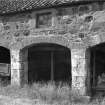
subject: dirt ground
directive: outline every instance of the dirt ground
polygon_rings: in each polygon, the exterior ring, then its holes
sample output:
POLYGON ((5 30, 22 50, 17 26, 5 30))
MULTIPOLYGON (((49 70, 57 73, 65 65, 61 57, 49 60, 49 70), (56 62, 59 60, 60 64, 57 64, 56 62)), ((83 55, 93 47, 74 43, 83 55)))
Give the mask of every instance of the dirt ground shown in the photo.
POLYGON ((45 105, 45 103, 40 101, 36 99, 36 100, 25 99, 23 98, 24 99, 20 98, 22 99, 16 98, 17 99, 6 96, 0 96, 0 105, 45 105))

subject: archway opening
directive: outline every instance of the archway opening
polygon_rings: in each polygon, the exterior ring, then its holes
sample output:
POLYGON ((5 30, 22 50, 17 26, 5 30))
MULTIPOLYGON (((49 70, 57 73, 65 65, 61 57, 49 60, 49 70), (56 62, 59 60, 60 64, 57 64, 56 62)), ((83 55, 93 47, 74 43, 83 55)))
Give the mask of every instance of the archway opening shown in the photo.
POLYGON ((91 51, 90 56, 90 65, 91 63, 90 67, 91 66, 90 72, 91 76, 90 75, 91 79, 91 83, 92 89, 99 90, 105 90, 105 43, 104 43, 97 45, 91 48, 90 49, 90 53, 91 51))
POLYGON ((61 82, 67 82, 71 83, 71 57, 70 50, 66 47, 56 44, 46 43, 41 43, 39 44, 35 44, 35 45, 28 48, 28 83, 40 82, 40 81, 47 82, 52 81, 59 82, 63 81, 61 82))
POLYGON ((10 72, 10 61, 11 63, 10 58, 10 50, 6 48, 0 46, 0 82, 4 85, 6 85, 10 83, 10 77, 11 79, 10 72))

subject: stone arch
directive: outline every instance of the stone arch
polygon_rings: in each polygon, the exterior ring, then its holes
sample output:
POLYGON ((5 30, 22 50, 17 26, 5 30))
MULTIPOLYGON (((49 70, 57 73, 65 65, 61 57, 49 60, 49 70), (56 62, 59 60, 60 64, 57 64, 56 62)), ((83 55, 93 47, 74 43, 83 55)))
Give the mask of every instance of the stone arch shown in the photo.
POLYGON ((90 36, 89 41, 89 46, 92 47, 96 46, 105 42, 105 38, 104 34, 100 35, 101 34, 97 34, 95 35, 90 35, 89 38, 90 36))
MULTIPOLYGON (((23 71, 23 73, 20 74, 22 74, 21 78, 22 76, 21 80, 22 78, 21 82, 22 80, 22 84, 27 83, 28 83, 27 77, 28 75, 27 76, 28 72, 27 74, 28 70, 28 66, 27 68, 28 62, 27 58, 28 54, 28 50, 29 48, 34 46, 37 45, 45 43, 46 44, 55 44, 55 45, 64 47, 64 48, 69 50, 70 52, 70 45, 69 41, 65 38, 61 37, 37 37, 35 38, 22 41, 24 42, 22 45, 22 47, 20 53, 20 58, 22 62, 21 65, 23 65, 21 69, 23 69, 20 71, 23 71), (25 71, 25 76, 24 74, 24 69, 25 71)), ((71 57, 71 54, 70 55, 71 57)), ((71 70, 71 67, 70 68, 71 70)))
POLYGON ((70 49, 71 47, 70 41, 65 37, 59 36, 49 36, 45 37, 42 36, 38 37, 34 37, 28 38, 23 40, 22 43, 21 49, 25 48, 26 47, 34 45, 32 44, 43 43, 52 43, 61 45, 70 49))
POLYGON ((0 42, 0 47, 2 47, 6 49, 10 50, 10 47, 4 44, 1 44, 0 42))
POLYGON ((104 41, 100 41, 100 42, 91 46, 87 48, 86 53, 86 61, 87 63, 88 77, 89 75, 88 80, 88 85, 89 85, 88 87, 93 94, 94 91, 94 94, 97 90, 97 89, 101 90, 105 89, 102 87, 104 87, 103 83, 102 85, 100 81, 101 79, 101 75, 102 77, 105 73, 104 71, 105 67, 104 64, 105 66, 105 43, 104 41))

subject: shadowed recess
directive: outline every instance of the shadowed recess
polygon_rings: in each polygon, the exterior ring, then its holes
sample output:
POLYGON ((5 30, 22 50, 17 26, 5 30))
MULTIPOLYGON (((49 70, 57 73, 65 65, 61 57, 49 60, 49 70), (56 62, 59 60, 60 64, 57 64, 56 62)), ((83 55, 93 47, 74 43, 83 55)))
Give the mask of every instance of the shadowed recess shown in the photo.
POLYGON ((70 83, 71 79, 71 59, 70 50, 67 48, 63 46, 55 44, 50 44, 44 43, 42 44, 37 44, 33 46, 28 48, 28 79, 29 83, 32 83, 36 81, 54 81, 58 82, 63 81, 67 82, 69 81, 70 83))

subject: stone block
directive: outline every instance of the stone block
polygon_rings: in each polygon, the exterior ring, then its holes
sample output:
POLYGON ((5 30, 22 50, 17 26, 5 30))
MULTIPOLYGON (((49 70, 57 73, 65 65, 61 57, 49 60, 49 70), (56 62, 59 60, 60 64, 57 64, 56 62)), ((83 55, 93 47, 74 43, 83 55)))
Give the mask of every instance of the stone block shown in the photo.
POLYGON ((93 18, 94 16, 95 20, 94 22, 98 22, 99 23, 100 22, 102 22, 100 23, 105 22, 105 11, 97 11, 93 13, 93 18))
POLYGON ((85 69, 86 65, 85 54, 85 49, 79 49, 81 50, 77 49, 72 49, 71 52, 71 57, 72 71, 72 76, 86 76, 87 74, 86 67, 85 69))
POLYGON ((97 3, 93 3, 92 6, 92 11, 99 11, 99 4, 97 3))
POLYGON ((86 69, 85 71, 85 66, 86 64, 85 59, 72 59, 72 75, 75 76, 86 76, 87 74, 86 69))
POLYGON ((85 86, 86 82, 85 84, 86 80, 86 77, 84 76, 72 76, 72 85, 74 88, 78 88, 79 89, 85 87, 85 86))
POLYGON ((85 49, 71 49, 71 57, 76 59, 77 58, 83 58, 81 59, 85 58, 85 49))
POLYGON ((15 69, 11 69, 11 85, 20 85, 20 79, 21 81, 20 76, 20 70, 18 69, 19 70, 15 69))
POLYGON ((19 62, 11 62, 11 69, 20 69, 21 67, 21 63, 19 62))
POLYGON ((93 35, 92 37, 92 35, 88 38, 90 39, 89 42, 90 40, 90 45, 93 46, 98 44, 102 42, 102 41, 100 36, 96 34, 97 35, 93 35))
POLYGON ((85 84, 86 80, 86 77, 84 76, 72 76, 72 89, 73 91, 77 91, 80 95, 86 95, 86 82, 85 84))
POLYGON ((19 55, 20 51, 18 50, 11 50, 11 62, 16 62, 20 61, 20 56, 19 55))
POLYGON ((79 105, 84 104, 88 104, 90 101, 90 96, 79 96, 77 97, 78 96, 74 97, 72 101, 76 104, 81 104, 79 105))
POLYGON ((79 15, 82 15, 88 13, 90 10, 90 5, 83 5, 79 6, 79 10, 78 8, 79 11, 79 15))

